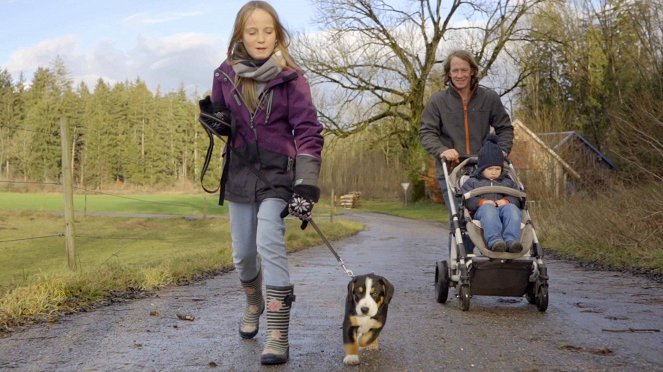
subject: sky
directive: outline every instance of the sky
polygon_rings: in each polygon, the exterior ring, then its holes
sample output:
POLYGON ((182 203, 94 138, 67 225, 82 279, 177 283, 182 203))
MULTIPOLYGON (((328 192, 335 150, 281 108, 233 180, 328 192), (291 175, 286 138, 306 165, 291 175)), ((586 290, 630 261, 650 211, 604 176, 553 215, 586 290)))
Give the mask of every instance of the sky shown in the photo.
MULTIPOLYGON (((7 69, 16 82, 22 72, 28 84, 38 67, 50 67, 58 55, 64 62, 74 83, 85 82, 92 89, 100 77, 108 83, 143 80, 154 93, 158 88, 163 93, 174 91, 183 86, 189 94, 202 94, 210 89, 213 71, 224 59, 235 16, 246 0, 199 0, 193 1, 163 0, 0 0, 0 70, 7 69)), ((273 0, 269 2, 276 9, 282 22, 290 32, 311 32, 317 30, 312 20, 314 9, 309 0, 273 0)))

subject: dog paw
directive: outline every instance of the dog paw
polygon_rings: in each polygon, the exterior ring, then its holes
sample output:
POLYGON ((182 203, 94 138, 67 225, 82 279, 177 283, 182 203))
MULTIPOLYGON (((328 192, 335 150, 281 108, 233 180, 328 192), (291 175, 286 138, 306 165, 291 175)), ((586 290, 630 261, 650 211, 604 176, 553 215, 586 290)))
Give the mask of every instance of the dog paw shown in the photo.
POLYGON ((344 364, 349 365, 358 365, 359 363, 359 356, 357 355, 346 355, 343 360, 344 364))

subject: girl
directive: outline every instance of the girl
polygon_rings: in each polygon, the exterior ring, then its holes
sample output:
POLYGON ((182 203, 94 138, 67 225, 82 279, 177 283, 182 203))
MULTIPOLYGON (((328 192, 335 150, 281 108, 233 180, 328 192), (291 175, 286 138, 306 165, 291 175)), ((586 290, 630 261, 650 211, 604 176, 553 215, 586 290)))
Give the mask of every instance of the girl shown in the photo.
POLYGON ((214 72, 211 100, 214 114, 223 113, 231 118, 230 138, 224 150, 224 168, 221 183, 221 202, 228 199, 234 264, 246 295, 247 303, 239 328, 241 338, 250 339, 257 335, 260 316, 266 306, 267 314, 266 342, 261 357, 261 364, 283 364, 289 359, 288 331, 291 305, 295 298, 290 280, 285 245, 285 224, 282 216, 292 214, 303 220, 302 229, 306 226, 314 203, 318 201, 320 192, 317 185, 323 144, 322 129, 313 103, 308 83, 288 52, 289 35, 282 25, 273 7, 264 1, 250 1, 241 8, 236 17, 226 59, 214 72), (262 294, 262 281, 266 287, 266 302, 262 294))

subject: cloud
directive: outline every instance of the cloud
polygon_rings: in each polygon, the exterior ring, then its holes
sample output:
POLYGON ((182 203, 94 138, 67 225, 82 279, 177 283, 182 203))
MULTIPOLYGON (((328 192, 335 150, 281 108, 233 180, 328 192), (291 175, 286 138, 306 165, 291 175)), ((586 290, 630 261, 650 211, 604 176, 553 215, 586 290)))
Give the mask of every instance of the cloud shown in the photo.
POLYGON ((189 92, 196 89, 201 93, 211 88, 211 80, 213 71, 220 63, 225 52, 219 47, 220 43, 214 41, 200 34, 190 33, 182 33, 163 38, 140 38, 136 48, 130 52, 131 59, 136 65, 136 69, 141 71, 141 75, 153 89, 157 87, 149 82, 156 82, 162 89, 171 90, 177 89, 182 83, 189 92))
POLYGON ((158 88, 163 93, 174 91, 183 86, 189 94, 196 92, 201 94, 210 89, 213 71, 221 62, 225 54, 224 43, 196 33, 181 33, 163 37, 138 37, 134 47, 129 50, 122 50, 111 40, 100 41, 88 50, 82 48, 80 40, 72 35, 44 41, 31 47, 18 50, 11 55, 7 69, 16 79, 22 71, 29 84, 31 77, 38 67, 49 67, 57 56, 62 58, 76 87, 82 80, 92 89, 99 78, 110 84, 125 81, 143 80, 154 93, 158 88))
POLYGON ((204 13, 200 11, 195 11, 193 12, 168 12, 156 14, 149 14, 142 12, 134 14, 125 18, 124 21, 128 23, 137 24, 157 24, 170 22, 178 20, 183 18, 199 16, 204 13))
POLYGON ((33 71, 40 67, 48 67, 57 55, 63 56, 68 55, 74 56, 78 55, 78 40, 76 36, 71 35, 61 37, 41 42, 32 47, 20 49, 12 54, 7 65, 7 69, 10 73, 15 74, 27 71, 33 71))

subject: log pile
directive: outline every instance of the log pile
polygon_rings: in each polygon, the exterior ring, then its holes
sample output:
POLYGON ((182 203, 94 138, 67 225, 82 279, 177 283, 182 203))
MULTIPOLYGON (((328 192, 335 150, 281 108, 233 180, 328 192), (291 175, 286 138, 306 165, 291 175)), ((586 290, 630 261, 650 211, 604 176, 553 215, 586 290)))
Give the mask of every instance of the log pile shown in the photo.
POLYGON ((343 208, 350 209, 358 207, 360 198, 361 196, 361 192, 355 191, 350 192, 350 193, 343 195, 340 196, 340 206, 343 208))

